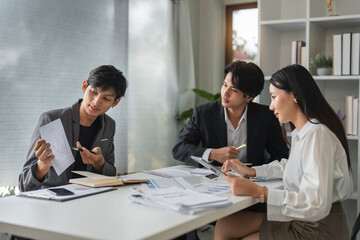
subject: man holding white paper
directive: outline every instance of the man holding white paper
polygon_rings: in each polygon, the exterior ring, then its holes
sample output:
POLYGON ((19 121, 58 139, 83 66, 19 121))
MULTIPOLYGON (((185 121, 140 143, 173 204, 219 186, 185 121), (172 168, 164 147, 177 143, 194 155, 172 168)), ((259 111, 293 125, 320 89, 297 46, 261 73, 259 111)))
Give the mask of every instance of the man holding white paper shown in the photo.
POLYGON ((71 107, 49 111, 42 114, 37 125, 31 140, 31 147, 29 151, 25 165, 19 177, 19 187, 21 191, 26 191, 67 184, 72 175, 73 170, 87 171, 99 173, 105 175, 116 175, 116 170, 114 164, 114 148, 113 139, 115 132, 115 121, 105 114, 110 108, 116 106, 124 95, 127 87, 127 82, 121 71, 110 65, 103 65, 91 71, 88 80, 85 80, 82 85, 83 97, 71 107), (59 119, 63 128, 59 125, 54 127, 48 128, 47 124, 52 124, 59 119), (68 163, 53 164, 54 159, 61 161, 67 161, 68 163), (61 130, 64 131, 66 141, 61 141, 61 130), (51 131, 58 133, 57 136, 48 138, 51 131), (52 139, 50 143, 43 139, 43 134, 48 139, 52 139), (65 154, 70 150, 73 156, 65 154), (57 151, 57 155, 53 154, 57 151))

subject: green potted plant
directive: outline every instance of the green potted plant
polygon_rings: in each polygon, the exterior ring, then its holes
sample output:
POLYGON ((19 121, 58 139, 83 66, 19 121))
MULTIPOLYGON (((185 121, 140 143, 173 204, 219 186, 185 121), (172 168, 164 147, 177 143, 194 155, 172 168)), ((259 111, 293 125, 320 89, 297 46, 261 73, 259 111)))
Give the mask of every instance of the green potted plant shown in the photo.
MULTIPOLYGON (((213 94, 206 91, 194 88, 194 89, 191 90, 197 95, 208 100, 209 102, 213 101, 217 101, 221 100, 221 94, 219 93, 213 94)), ((188 122, 193 113, 193 108, 189 108, 191 109, 186 110, 176 116, 177 120, 183 121, 183 123, 185 126, 188 122)))
POLYGON ((332 56, 326 57, 327 56, 323 53, 318 53, 315 57, 310 59, 310 67, 316 68, 317 70, 317 74, 320 76, 325 75, 329 75, 331 74, 332 66, 333 61, 332 56))

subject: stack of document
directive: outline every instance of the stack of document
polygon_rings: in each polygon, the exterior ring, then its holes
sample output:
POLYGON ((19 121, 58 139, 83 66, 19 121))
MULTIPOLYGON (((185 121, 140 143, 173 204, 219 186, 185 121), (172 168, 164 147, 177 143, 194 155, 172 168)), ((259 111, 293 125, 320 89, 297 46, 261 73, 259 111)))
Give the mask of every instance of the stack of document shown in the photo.
POLYGON ((189 214, 195 214, 231 205, 232 203, 225 197, 218 196, 201 193, 194 191, 190 189, 182 189, 177 187, 149 189, 135 188, 130 189, 135 193, 128 198, 132 201, 137 203, 160 208, 168 209, 182 213, 189 214))

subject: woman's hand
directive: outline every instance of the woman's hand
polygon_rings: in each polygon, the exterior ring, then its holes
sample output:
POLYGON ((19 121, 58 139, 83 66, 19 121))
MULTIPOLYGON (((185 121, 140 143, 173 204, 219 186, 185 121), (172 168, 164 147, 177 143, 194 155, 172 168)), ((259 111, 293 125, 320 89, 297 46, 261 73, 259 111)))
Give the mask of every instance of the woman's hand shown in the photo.
POLYGON ((99 173, 101 172, 105 162, 104 158, 101 151, 101 148, 97 147, 92 150, 95 154, 92 154, 89 150, 84 147, 81 146, 80 142, 76 142, 77 148, 84 150, 81 152, 80 153, 81 157, 84 164, 91 164, 94 168, 97 173, 99 173))
POLYGON ((232 169, 243 177, 250 176, 256 176, 256 172, 255 169, 251 168, 248 167, 242 164, 242 162, 237 159, 231 159, 225 161, 222 167, 222 171, 224 172, 228 172, 229 169, 232 169))
POLYGON ((234 175, 228 174, 228 176, 224 176, 224 178, 229 184, 232 190, 232 193, 236 196, 251 196, 257 198, 259 198, 262 193, 264 192, 263 187, 257 184, 246 178, 240 177, 234 175))

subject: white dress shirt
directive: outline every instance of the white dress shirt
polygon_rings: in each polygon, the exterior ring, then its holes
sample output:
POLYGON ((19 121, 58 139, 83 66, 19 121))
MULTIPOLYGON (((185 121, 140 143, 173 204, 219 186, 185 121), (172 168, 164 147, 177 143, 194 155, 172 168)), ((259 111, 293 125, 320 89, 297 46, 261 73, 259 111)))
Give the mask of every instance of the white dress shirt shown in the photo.
POLYGON ((256 176, 265 177, 282 177, 284 189, 269 189, 267 203, 267 219, 273 221, 289 221, 294 220, 317 221, 322 219, 328 215, 332 206, 332 203, 345 200, 350 196, 353 190, 353 182, 349 170, 345 151, 337 137, 323 124, 314 124, 310 122, 318 122, 315 118, 304 125, 300 131, 294 130, 292 133, 292 144, 289 159, 282 159, 280 162, 276 160, 268 164, 256 167, 256 176))
MULTIPOLYGON (((224 106, 224 112, 227 131, 227 146, 239 146, 247 143, 247 112, 248 106, 246 105, 244 112, 238 123, 237 128, 235 129, 228 117, 226 108, 224 106)), ((243 162, 247 162, 247 153, 246 148, 241 148, 237 158, 238 159, 243 162)), ((212 151, 212 148, 207 148, 203 154, 202 158, 208 162, 212 162, 213 161, 208 159, 211 151, 212 151)))

